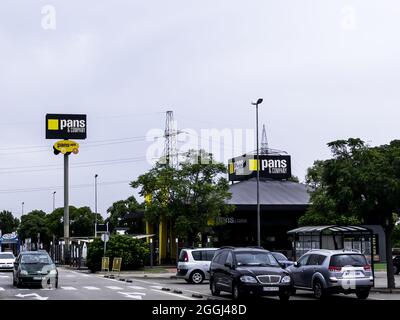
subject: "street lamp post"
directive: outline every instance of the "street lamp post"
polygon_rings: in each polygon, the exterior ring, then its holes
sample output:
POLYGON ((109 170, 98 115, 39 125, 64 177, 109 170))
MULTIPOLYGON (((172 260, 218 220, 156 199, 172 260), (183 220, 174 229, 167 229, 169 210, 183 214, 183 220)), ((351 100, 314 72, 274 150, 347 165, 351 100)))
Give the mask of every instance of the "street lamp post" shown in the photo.
POLYGON ((256 177, 257 183, 257 245, 261 247, 261 238, 260 231, 261 227, 260 216, 260 209, 259 188, 259 172, 260 168, 259 153, 259 145, 258 114, 258 105, 262 103, 264 99, 260 98, 255 102, 251 102, 253 103, 251 104, 256 106, 256 147, 257 159, 256 157, 257 164, 256 169, 256 173, 257 179, 256 177))
POLYGON ((24 202, 22 202, 22 212, 21 210, 23 216, 24 214, 24 202))
POLYGON ((53 194, 53 213, 55 210, 55 197, 56 191, 54 191, 53 194))
POLYGON ((94 236, 96 239, 97 233, 97 182, 98 174, 95 174, 95 203, 95 232, 94 236))

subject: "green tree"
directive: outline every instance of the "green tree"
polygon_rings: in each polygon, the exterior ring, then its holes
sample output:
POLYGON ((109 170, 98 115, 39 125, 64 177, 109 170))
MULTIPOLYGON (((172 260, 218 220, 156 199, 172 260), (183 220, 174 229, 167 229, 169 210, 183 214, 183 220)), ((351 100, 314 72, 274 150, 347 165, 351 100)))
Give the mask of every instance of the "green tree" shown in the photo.
MULTIPOLYGON (((89 207, 85 207, 77 208, 73 206, 69 206, 70 222, 70 237, 86 237, 93 236, 94 234, 95 215, 89 207)), ((50 235, 54 235, 58 238, 62 238, 64 235, 64 226, 63 222, 64 218, 64 208, 58 208, 46 216, 46 223, 48 227, 50 235)), ((97 218, 98 223, 103 223, 104 221, 101 215, 98 213, 97 218)))
POLYGON ((126 214, 137 211, 139 209, 144 209, 144 205, 138 203, 138 202, 134 196, 130 196, 125 200, 120 200, 113 203, 112 206, 107 209, 107 213, 110 215, 106 220, 106 222, 109 222, 109 226, 110 230, 112 230, 116 227, 117 227, 121 226, 120 221, 126 214))
POLYGON ((11 212, 5 210, 0 212, 0 229, 2 234, 12 233, 12 232, 16 231, 19 225, 19 220, 13 216, 11 212))
POLYGON ((308 172, 307 181, 314 190, 311 194, 311 206, 305 216, 300 219, 300 224, 310 223, 314 224, 327 223, 370 223, 382 225, 385 231, 386 239, 386 252, 388 271, 388 288, 394 288, 394 280, 392 260, 392 236, 394 225, 393 213, 398 213, 400 206, 400 140, 395 140, 386 145, 375 147, 369 147, 360 139, 335 140, 328 144, 333 155, 332 159, 316 162, 308 172))
POLYGON ((211 154, 201 151, 191 151, 187 153, 185 161, 181 162, 178 169, 158 163, 149 171, 130 184, 134 188, 140 187, 140 194, 145 197, 150 196, 146 206, 146 219, 151 222, 158 223, 164 217, 170 221, 178 235, 186 240, 188 244, 193 245, 197 234, 211 231, 210 221, 218 222, 218 217, 232 211, 233 207, 225 203, 230 197, 228 181, 222 175, 226 170, 224 164, 215 162, 211 154))
POLYGON ((50 238, 50 234, 48 226, 46 222, 46 212, 39 210, 34 210, 21 217, 21 222, 18 231, 19 237, 23 240, 28 239, 26 238, 31 238, 32 243, 37 243, 38 239, 38 233, 40 233, 40 241, 45 243, 49 243, 48 242, 50 238))

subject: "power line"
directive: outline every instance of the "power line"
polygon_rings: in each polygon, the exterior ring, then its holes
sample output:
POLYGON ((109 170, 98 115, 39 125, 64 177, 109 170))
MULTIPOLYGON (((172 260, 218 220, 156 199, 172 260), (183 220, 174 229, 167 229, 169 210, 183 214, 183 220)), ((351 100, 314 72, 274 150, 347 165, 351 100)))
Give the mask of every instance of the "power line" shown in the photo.
MULTIPOLYGON (((6 189, 0 190, 0 194, 11 194, 15 193, 36 192, 47 191, 58 190, 63 189, 63 186, 53 186, 51 187, 38 187, 26 188, 6 189)), ((102 186, 121 184, 129 183, 132 181, 125 180, 122 180, 118 181, 113 181, 98 183, 100 185, 104 185, 102 186)), ((79 189, 84 188, 93 187, 93 184, 79 184, 77 185, 73 185, 69 187, 72 189, 79 189)))

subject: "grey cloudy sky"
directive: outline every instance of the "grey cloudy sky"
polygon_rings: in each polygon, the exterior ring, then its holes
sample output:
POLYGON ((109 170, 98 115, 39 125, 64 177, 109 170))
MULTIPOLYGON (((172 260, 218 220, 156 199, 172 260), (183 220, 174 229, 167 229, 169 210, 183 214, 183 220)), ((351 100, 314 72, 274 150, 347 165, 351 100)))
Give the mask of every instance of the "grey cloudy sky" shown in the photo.
POLYGON ((398 137, 400 65, 399 21, 400 5, 398 1, 337 0, 247 1, 221 0, 118 1, 2 0, 0 6, 0 209, 12 210, 18 217, 21 213, 21 202, 25 201, 25 212, 35 209, 52 210, 52 190, 57 190, 57 207, 62 205, 62 189, 52 188, 62 185, 62 157, 52 154, 52 141, 44 139, 45 113, 84 113, 88 115, 88 138, 82 145, 80 155, 71 155, 71 171, 70 182, 74 187, 70 193, 71 205, 94 207, 93 175, 99 173, 99 207, 102 215, 113 201, 126 198, 134 192, 127 184, 151 166, 144 158, 151 142, 142 139, 153 128, 164 129, 165 110, 173 110, 179 128, 188 128, 198 131, 207 128, 249 129, 254 127, 254 110, 250 106, 250 101, 263 96, 264 102, 260 107, 260 123, 266 123, 270 147, 287 151, 292 157, 293 173, 302 179, 314 160, 329 157, 326 142, 342 138, 359 137, 373 145, 384 144, 398 137), (56 30, 45 30, 42 26, 42 7, 50 4, 56 9, 56 30), (126 161, 100 162, 117 159, 131 159, 126 161), (139 137, 131 140, 109 140, 139 137))

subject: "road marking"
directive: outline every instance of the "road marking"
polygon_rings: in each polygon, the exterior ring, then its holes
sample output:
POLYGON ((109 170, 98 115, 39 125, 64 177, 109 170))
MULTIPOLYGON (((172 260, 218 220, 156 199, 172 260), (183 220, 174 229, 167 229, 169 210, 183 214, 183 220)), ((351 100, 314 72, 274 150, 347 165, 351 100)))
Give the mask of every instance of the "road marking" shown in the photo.
POLYGON ((100 288, 92 286, 84 286, 83 288, 87 289, 88 290, 100 290, 100 288))
POLYGON ((123 295, 125 295, 125 297, 131 298, 133 299, 142 300, 142 296, 144 296, 147 294, 140 292, 117 292, 123 295))
POLYGON ((154 289, 160 290, 164 287, 161 286, 149 286, 154 289))
POLYGON ((1 287, 0 286, 0 291, 5 291, 5 289, 1 287))
POLYGON ((76 276, 74 275, 66 274, 68 275, 61 275, 61 277, 66 277, 71 278, 76 276))
POLYGON ((190 300, 198 300, 190 297, 184 296, 180 294, 176 294, 164 291, 153 289, 150 290, 163 294, 165 294, 170 295, 182 298, 190 300))
POLYGON ((104 286, 107 288, 113 290, 123 290, 123 288, 116 286, 104 286))
POLYGON ((32 293, 30 294, 24 294, 26 295, 21 294, 15 295, 16 297, 23 298, 30 297, 34 297, 38 300, 46 300, 49 298, 47 297, 43 297, 36 293, 32 293))
POLYGON ((67 286, 65 287, 60 287, 65 290, 71 290, 69 291, 74 290, 78 290, 74 287, 67 286))
POLYGON ((145 290, 145 288, 144 287, 136 286, 127 286, 130 288, 136 290, 145 290))
POLYGON ((0 275, 0 278, 9 278, 9 276, 5 275, 0 275))

